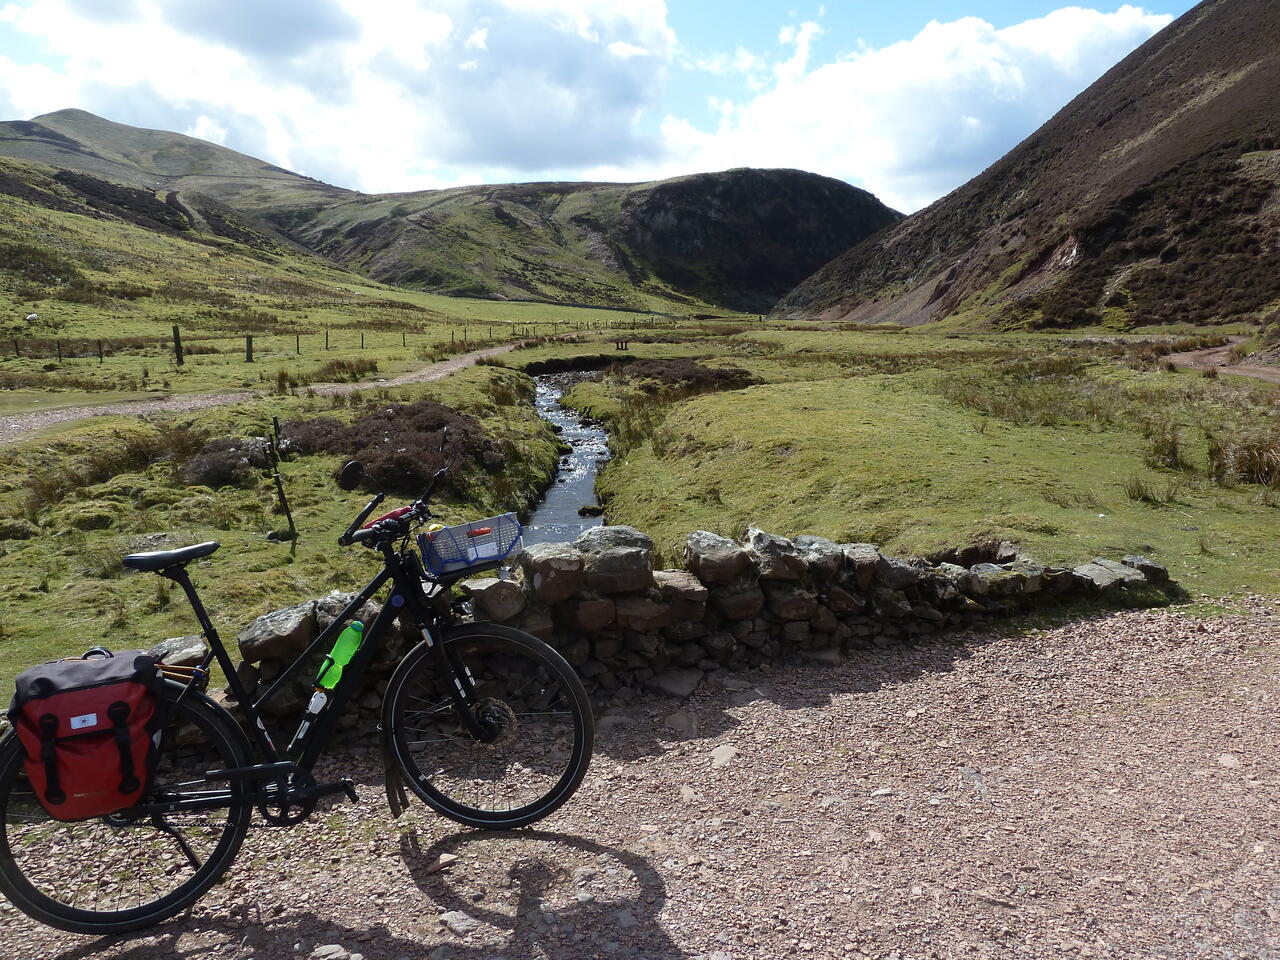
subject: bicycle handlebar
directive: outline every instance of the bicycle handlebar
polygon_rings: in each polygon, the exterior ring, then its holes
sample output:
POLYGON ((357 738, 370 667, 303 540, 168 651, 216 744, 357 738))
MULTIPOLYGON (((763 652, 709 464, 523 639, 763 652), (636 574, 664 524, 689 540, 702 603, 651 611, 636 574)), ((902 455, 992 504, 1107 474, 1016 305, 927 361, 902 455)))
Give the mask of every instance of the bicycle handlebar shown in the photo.
POLYGON ((339 545, 347 545, 356 541, 355 537, 361 526, 372 512, 385 498, 385 493, 377 493, 370 501, 342 535, 338 539, 339 545))

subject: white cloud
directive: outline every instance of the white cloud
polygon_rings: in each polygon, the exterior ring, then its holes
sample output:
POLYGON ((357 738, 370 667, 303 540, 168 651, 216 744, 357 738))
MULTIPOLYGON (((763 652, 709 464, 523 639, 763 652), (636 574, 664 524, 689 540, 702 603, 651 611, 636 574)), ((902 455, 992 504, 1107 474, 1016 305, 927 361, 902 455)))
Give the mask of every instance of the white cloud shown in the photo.
POLYGON ((28 34, 51 53, 47 64, 19 65, 0 54, 0 109, 20 118, 75 105, 123 122, 189 132, 313 176, 367 191, 405 190, 467 182, 552 178, 641 179, 738 166, 788 166, 817 171, 864 186, 904 211, 928 203, 995 160, 1112 64, 1169 20, 1128 4, 1109 14, 1073 6, 999 31, 976 17, 929 24, 908 40, 874 50, 850 37, 824 36, 819 23, 791 18, 772 49, 692 52, 678 45, 662 0, 285 0, 256 20, 257 0, 0 0, 0 21, 28 34), (662 115, 669 67, 678 64, 718 78, 707 116, 662 115), (818 40, 854 52, 817 60, 818 40), (285 14, 306 8, 315 15, 301 26, 285 14))
POLYGON ((1172 19, 1127 4, 1111 14, 1072 6, 1000 31, 977 17, 930 24, 909 40, 878 49, 864 49, 809 69, 812 41, 821 30, 814 22, 783 28, 778 41, 792 48, 789 57, 773 65, 774 83, 758 95, 724 110, 713 130, 700 127, 683 117, 668 117, 662 125, 664 140, 674 158, 666 170, 722 169, 735 166, 788 166, 811 170, 861 185, 904 212, 920 208, 979 172, 1030 133, 1072 97, 1172 19))

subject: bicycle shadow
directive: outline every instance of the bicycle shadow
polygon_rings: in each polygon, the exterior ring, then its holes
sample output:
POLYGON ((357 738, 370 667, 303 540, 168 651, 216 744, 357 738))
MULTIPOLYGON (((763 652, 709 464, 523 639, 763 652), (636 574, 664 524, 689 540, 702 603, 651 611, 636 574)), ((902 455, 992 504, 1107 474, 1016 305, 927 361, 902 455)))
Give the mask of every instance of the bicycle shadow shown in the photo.
POLYGON ((456 911, 491 928, 507 932, 501 951, 464 952, 456 948, 447 956, 465 960, 474 957, 532 957, 535 945, 546 957, 570 960, 586 956, 619 954, 638 960, 680 960, 686 956, 662 927, 658 918, 667 898, 665 882, 643 856, 577 837, 546 831, 460 831, 441 838, 423 850, 416 827, 401 836, 401 854, 416 886, 444 912, 456 911), (443 854, 459 857, 454 867, 442 870, 437 867, 443 854))
POLYGON ((269 919, 258 904, 240 904, 227 916, 186 913, 143 935, 131 934, 93 939, 39 960, 87 960, 107 954, 115 960, 287 960, 307 957, 318 944, 338 944, 371 960, 405 957, 435 960, 522 960, 535 954, 556 960, 577 960, 585 956, 625 956, 631 960, 683 960, 687 956, 661 927, 658 917, 666 900, 666 887, 656 870, 641 856, 577 837, 530 830, 491 832, 462 831, 440 838, 423 850, 416 827, 401 835, 401 853, 414 885, 452 922, 437 920, 433 910, 414 924, 421 937, 393 933, 384 922, 351 926, 305 910, 269 919), (460 857, 451 868, 440 870, 435 867, 443 853, 460 857), (182 939, 194 933, 218 942, 184 943, 182 939))

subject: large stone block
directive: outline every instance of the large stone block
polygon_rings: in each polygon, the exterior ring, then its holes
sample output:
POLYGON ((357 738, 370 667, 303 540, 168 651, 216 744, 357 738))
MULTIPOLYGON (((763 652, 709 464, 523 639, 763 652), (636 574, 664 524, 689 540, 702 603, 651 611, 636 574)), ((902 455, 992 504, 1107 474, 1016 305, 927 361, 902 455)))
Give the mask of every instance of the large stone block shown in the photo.
POLYGON ((671 606, 664 602, 656 601, 646 596, 625 596, 617 599, 616 604, 617 623, 623 628, 644 633, 650 633, 670 625, 672 621, 671 606))
POLYGON ((821 579, 832 579, 838 576, 843 567, 844 555, 839 545, 828 539, 809 535, 803 535, 793 538, 792 543, 807 563, 812 575, 821 579))
POLYGON ((569 545, 560 542, 528 546, 517 554, 516 561, 522 579, 528 586, 535 601, 545 605, 553 604, 569 598, 578 590, 582 582, 584 559, 581 553, 569 545))
POLYGON ((301 654, 317 634, 316 601, 308 601, 302 604, 271 612, 257 618, 238 632, 237 639, 241 657, 246 662, 255 663, 268 658, 286 661, 291 661, 301 654))
POLYGON ((751 560, 749 552, 736 542, 706 531, 696 531, 687 538, 685 550, 685 563, 698 579, 705 584, 730 583, 747 569, 751 560))
POLYGON ((655 571, 653 575, 654 581, 664 601, 670 604, 673 622, 701 621, 705 616, 708 590, 693 574, 685 571, 655 571))
POLYGON ((583 580, 587 587, 600 593, 613 594, 648 589, 652 584, 652 540, 630 526, 590 528, 574 541, 574 547, 583 555, 583 580))
POLYGON ((875 545, 860 543, 840 544, 845 561, 845 566, 857 590, 865 592, 875 579, 881 555, 875 545))
POLYGON ((807 621, 813 617, 819 606, 816 593, 797 584, 769 584, 765 586, 768 609, 775 618, 782 621, 807 621))
POLYGON ((194 635, 165 639, 147 651, 161 662, 175 666, 197 666, 208 653, 209 648, 203 636, 194 635))
POLYGON ((466 582, 464 586, 472 599, 477 619, 486 619, 501 623, 511 620, 523 612, 527 604, 527 595, 522 585, 513 581, 494 578, 483 578, 466 582))
POLYGON ((584 597, 568 600, 556 607, 557 613, 574 629, 589 633, 593 633, 615 624, 616 620, 616 601, 612 598, 602 598, 584 597))
POLYGON ((791 541, 779 536, 773 535, 753 527, 748 529, 747 546, 760 571, 760 578, 768 580, 800 580, 808 573, 808 564, 791 541))
POLYGON ((831 586, 827 592, 827 601, 834 612, 843 615, 860 613, 865 609, 866 603, 865 598, 859 595, 853 594, 839 586, 831 586))
POLYGON ((732 584, 713 588, 711 592, 712 605, 726 619, 731 621, 744 620, 755 617, 764 607, 765 597, 760 587, 750 580, 739 580, 732 584))

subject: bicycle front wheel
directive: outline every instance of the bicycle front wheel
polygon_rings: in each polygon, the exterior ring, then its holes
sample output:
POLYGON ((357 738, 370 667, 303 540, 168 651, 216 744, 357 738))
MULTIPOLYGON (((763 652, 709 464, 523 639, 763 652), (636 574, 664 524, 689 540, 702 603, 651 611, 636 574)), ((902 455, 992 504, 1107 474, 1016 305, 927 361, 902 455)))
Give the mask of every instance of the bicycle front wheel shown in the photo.
POLYGON ((506 829, 527 825, 552 813, 574 793, 586 773, 594 741, 594 719, 583 685, 568 663, 548 645, 524 632, 496 624, 476 623, 449 630, 441 642, 448 659, 468 673, 477 697, 476 714, 492 733, 483 740, 475 739, 457 715, 450 689, 454 678, 436 672, 435 658, 424 643, 412 649, 389 682, 384 701, 383 730, 407 784, 421 800, 443 815, 469 826, 506 829))
MULTIPOLYGON (((0 890, 17 908, 42 923, 67 931, 97 935, 141 929, 172 917, 199 898, 230 866, 247 831, 252 810, 248 807, 138 816, 127 811, 88 820, 64 823, 48 815, 38 801, 23 770, 23 748, 12 731, 0 739, 0 890)), ((154 787, 143 803, 179 800, 213 789, 200 776, 206 771, 242 766, 249 762, 243 738, 228 715, 194 691, 175 704, 181 687, 167 683, 162 692, 162 709, 170 710, 163 730, 154 787)), ((244 788, 233 783, 233 795, 244 788)))

